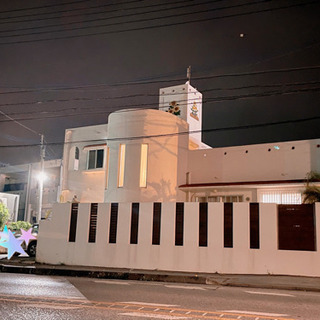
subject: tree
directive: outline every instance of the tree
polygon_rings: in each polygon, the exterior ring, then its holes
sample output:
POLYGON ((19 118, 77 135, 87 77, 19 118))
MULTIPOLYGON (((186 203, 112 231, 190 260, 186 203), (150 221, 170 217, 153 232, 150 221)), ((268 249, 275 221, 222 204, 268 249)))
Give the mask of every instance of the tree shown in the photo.
POLYGON ((307 174, 306 181, 306 186, 304 192, 303 190, 303 194, 304 200, 303 198, 303 203, 307 203, 311 204, 316 202, 320 202, 320 187, 317 186, 312 183, 320 181, 320 173, 313 171, 312 171, 307 174))
POLYGON ((0 203, 0 229, 1 231, 7 222, 9 218, 10 217, 8 207, 7 209, 6 205, 1 202, 0 203))

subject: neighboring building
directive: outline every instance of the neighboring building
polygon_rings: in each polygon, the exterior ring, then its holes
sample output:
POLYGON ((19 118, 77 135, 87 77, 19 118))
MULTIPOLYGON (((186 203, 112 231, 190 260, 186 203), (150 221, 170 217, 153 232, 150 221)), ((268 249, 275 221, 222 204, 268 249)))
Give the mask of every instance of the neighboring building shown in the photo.
POLYGON ((2 203, 8 208, 10 216, 9 219, 11 221, 17 221, 19 204, 19 200, 20 196, 18 195, 11 194, 5 193, 1 193, 0 191, 0 203, 2 203))
MULTIPOLYGON (((0 198, 6 195, 18 195, 20 199, 18 202, 18 211, 13 216, 14 221, 21 220, 35 222, 39 199, 39 184, 38 177, 40 170, 40 163, 32 163, 32 164, 9 166, 0 168, 0 191, 3 195, 0 198)), ((59 159, 45 161, 44 169, 46 178, 43 185, 43 193, 41 217, 45 218, 49 213, 52 208, 53 204, 59 200, 60 190, 60 185, 61 167, 62 161, 59 159)))
POLYGON ((120 202, 185 201, 214 202, 263 202, 295 204, 301 203, 301 193, 304 187, 304 179, 309 171, 320 171, 320 139, 222 148, 211 148, 201 142, 202 112, 202 95, 188 83, 159 90, 159 110, 143 109, 120 110, 109 115, 108 124, 70 129, 66 130, 63 160, 62 193, 64 201, 71 201, 75 194, 80 202, 120 202))

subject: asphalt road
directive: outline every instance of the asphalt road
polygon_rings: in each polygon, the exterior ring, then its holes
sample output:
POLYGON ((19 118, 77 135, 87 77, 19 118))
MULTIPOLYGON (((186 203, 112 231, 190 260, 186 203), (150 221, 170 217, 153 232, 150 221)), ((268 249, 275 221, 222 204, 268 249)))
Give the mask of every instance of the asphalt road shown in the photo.
POLYGON ((71 278, 0 273, 0 320, 15 319, 61 319, 76 320, 123 319, 223 319, 260 320, 291 319, 320 320, 320 293, 310 292, 275 290, 242 288, 220 287, 209 285, 195 285, 176 283, 146 282, 81 278, 71 278))

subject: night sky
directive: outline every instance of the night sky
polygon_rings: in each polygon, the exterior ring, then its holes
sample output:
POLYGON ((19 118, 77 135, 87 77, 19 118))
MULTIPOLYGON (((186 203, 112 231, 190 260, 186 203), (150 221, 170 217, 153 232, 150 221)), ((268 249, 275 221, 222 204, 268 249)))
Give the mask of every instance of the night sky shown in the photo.
POLYGON ((203 93, 203 141, 213 147, 320 138, 320 108, 319 104, 320 74, 320 1, 297 0, 241 1, 169 0, 85 1, 29 1, 1 0, 0 5, 0 131, 0 161, 2 165, 26 163, 39 160, 39 136, 33 132, 43 133, 48 144, 47 159, 61 158, 65 128, 106 123, 109 112, 126 108, 158 108, 158 88, 185 83, 187 66, 192 65, 191 84, 203 93), (29 130, 12 121, 7 117, 17 120, 29 130))

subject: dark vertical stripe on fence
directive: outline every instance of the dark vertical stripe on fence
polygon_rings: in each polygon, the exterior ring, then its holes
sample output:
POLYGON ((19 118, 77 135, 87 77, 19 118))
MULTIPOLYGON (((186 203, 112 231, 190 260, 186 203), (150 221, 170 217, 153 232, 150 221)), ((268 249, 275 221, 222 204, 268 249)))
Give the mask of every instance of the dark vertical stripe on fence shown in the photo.
POLYGON ((259 224, 260 226, 259 217, 259 203, 250 203, 250 248, 253 249, 259 249, 260 247, 260 235, 259 224))
POLYGON ((176 203, 176 215, 175 234, 175 245, 178 246, 183 246, 183 240, 184 222, 184 203, 176 203))
POLYGON ((130 244, 137 244, 138 242, 138 234, 139 216, 139 203, 132 203, 132 207, 131 222, 131 231, 130 240, 130 244))
POLYGON ((78 211, 78 203, 72 203, 71 210, 70 224, 69 235, 69 242, 75 242, 76 236, 77 221, 78 211))
POLYGON ((160 245, 160 241, 161 223, 161 203, 154 203, 153 206, 153 223, 152 240, 152 244, 155 245, 160 245))
POLYGON ((233 246, 233 203, 224 203, 224 247, 228 248, 232 248, 233 246))
POLYGON ((199 203, 199 246, 203 246, 206 247, 207 245, 208 225, 208 203, 199 203))
POLYGON ((117 235, 117 230, 118 212, 118 203, 111 203, 110 223, 109 232, 109 243, 116 243, 117 235))
POLYGON ((95 243, 96 239, 97 220, 98 203, 91 203, 90 214, 89 234, 88 241, 90 243, 95 243))

